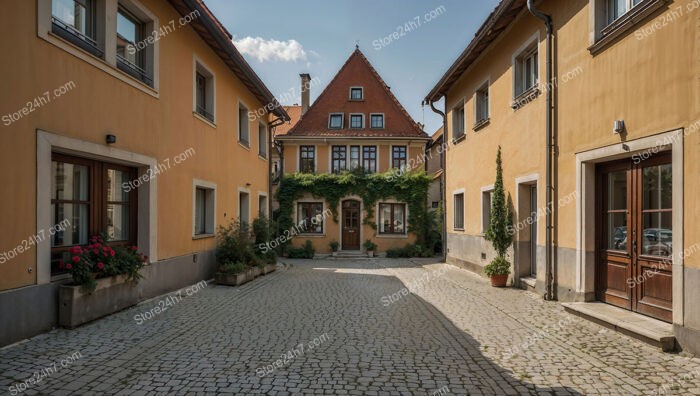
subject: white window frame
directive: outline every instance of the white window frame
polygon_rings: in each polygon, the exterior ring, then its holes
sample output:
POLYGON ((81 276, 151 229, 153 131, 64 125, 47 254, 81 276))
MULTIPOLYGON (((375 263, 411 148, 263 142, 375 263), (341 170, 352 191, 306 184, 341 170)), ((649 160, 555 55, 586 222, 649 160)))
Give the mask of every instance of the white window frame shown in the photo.
POLYGON ((204 63, 195 55, 193 59, 193 115, 197 118, 215 127, 216 125, 216 96, 216 76, 210 67, 209 67, 204 63), (206 78, 206 97, 207 102, 211 102, 211 107, 207 106, 206 110, 212 114, 212 120, 210 120, 198 112, 197 107, 197 74, 198 72, 206 78))
POLYGON ((344 113, 331 113, 329 114, 328 123, 328 129, 332 129, 336 130, 343 129, 344 127, 344 113), (336 128, 331 126, 331 120, 333 116, 338 116, 338 114, 341 118, 341 126, 338 128, 336 128))
POLYGON ((369 121, 370 129, 380 130, 385 129, 386 125, 386 118, 384 113, 370 113, 369 117, 369 121), (372 124, 372 117, 375 116, 381 116, 382 118, 382 127, 373 127, 372 124))
POLYGON ((390 199, 386 199, 376 203, 375 206, 375 219, 377 219, 377 228, 375 238, 398 239, 405 239, 409 237, 408 229, 409 227, 408 218, 409 220, 409 206, 406 202, 400 201, 392 198, 390 199), (383 204, 404 204, 404 232, 401 234, 394 234, 382 233, 380 232, 381 226, 381 220, 380 205, 383 204))
POLYGON ((268 143, 268 130, 267 125, 263 122, 258 122, 258 155, 262 158, 266 160, 268 159, 269 144, 268 143), (261 127, 265 131, 261 136, 261 127))
POLYGON ((465 98, 460 98, 452 107, 451 113, 452 123, 452 130, 454 139, 460 139, 466 136, 466 102, 465 98), (457 116, 458 112, 462 112, 462 119, 457 121, 457 116), (461 125, 461 134, 457 134, 458 131, 455 125, 461 125))
POLYGON ((349 121, 348 128, 351 129, 365 129, 365 117, 364 113, 350 113, 349 116, 349 121), (360 116, 361 118, 361 126, 360 128, 354 127, 352 125, 352 120, 353 116, 360 116))
MULTIPOLYGON (((156 98, 159 98, 159 40, 149 44, 144 50, 150 51, 151 57, 147 57, 147 65, 152 65, 152 72, 153 86, 149 86, 145 83, 118 69, 116 54, 116 39, 117 20, 116 16, 117 4, 103 1, 96 1, 95 17, 96 23, 95 39, 99 47, 104 53, 102 58, 98 57, 63 39, 52 33, 52 0, 41 0, 35 2, 37 6, 37 34, 40 38, 80 59, 102 71, 143 92, 156 98)), ((129 9, 141 18, 146 26, 145 37, 151 36, 156 27, 160 26, 159 18, 138 0, 121 0, 121 4, 128 5, 129 9)))
POLYGON ((536 88, 542 80, 540 76, 541 67, 539 57, 540 53, 539 49, 540 37, 539 31, 526 40, 524 44, 512 55, 513 93, 513 98, 514 100, 523 95, 536 88), (531 87, 525 87, 526 73, 525 61, 534 57, 537 61, 537 70, 534 76, 535 78, 531 87))
POLYGON ((217 184, 212 182, 198 179, 193 179, 192 196, 192 239, 197 239, 214 237, 215 233, 216 223, 217 197, 217 184), (207 201, 205 204, 207 208, 207 216, 205 220, 205 233, 200 234, 196 234, 196 193, 198 188, 210 191, 211 197, 206 197, 207 201))
POLYGON ((452 192, 453 215, 453 219, 452 226, 453 230, 464 231, 466 226, 466 211, 465 190, 463 189, 459 189, 452 192), (457 212, 455 208, 456 198, 458 195, 462 195, 462 217, 461 221, 462 223, 462 227, 456 227, 455 221, 457 212))
POLYGON ((237 188, 237 209, 238 207, 237 216, 238 220, 247 224, 251 225, 251 193, 249 189, 241 187, 237 188), (246 214, 246 219, 242 218, 243 212, 242 214, 243 207, 241 198, 241 194, 247 194, 247 208, 245 208, 246 214))
POLYGON ((618 0, 605 0, 605 22, 606 26, 610 25, 622 17, 629 12, 635 7, 640 4, 644 0, 619 0, 625 3, 625 10, 616 18, 612 19, 611 14, 614 10, 614 2, 618 0))
POLYGON ((490 111, 491 102, 490 97, 490 79, 488 79, 483 83, 475 90, 474 97, 474 113, 475 127, 489 120, 491 112, 490 111), (481 93, 485 91, 486 93, 486 97, 487 97, 485 109, 485 117, 480 117, 479 111, 482 98, 481 93))
POLYGON ((267 193, 259 191, 258 194, 258 217, 262 214, 269 218, 269 199, 267 193), (262 211, 260 205, 261 201, 265 201, 265 211, 262 211))
POLYGON ((243 147, 250 150, 252 143, 251 134, 251 130, 250 126, 251 122, 248 116, 250 107, 241 99, 239 97, 238 101, 237 112, 238 116, 237 131, 237 142, 243 147), (247 136, 247 140, 242 140, 242 128, 244 125, 246 128, 247 136), (245 117, 241 118, 242 109, 245 117))
POLYGON ((364 101, 365 97, 364 96, 364 88, 361 86, 351 86, 349 89, 349 97, 348 95, 349 100, 354 101, 364 101), (355 89, 359 89, 361 93, 361 98, 359 99, 353 99, 352 96, 352 91, 355 89))
POLYGON ((304 146, 309 146, 314 147, 314 168, 313 173, 317 173, 318 163, 318 146, 313 144, 299 144, 295 147, 297 147, 296 155, 297 161, 297 172, 301 173, 302 172, 301 167, 301 147, 304 146))
POLYGON ((481 212, 482 210, 481 219, 481 231, 484 236, 487 230, 487 225, 490 221, 491 208, 493 197, 494 185, 489 185, 481 188, 481 212), (485 198, 487 194, 489 197, 489 205, 487 209, 486 202, 485 198), (486 220, 488 216, 488 221, 486 220))

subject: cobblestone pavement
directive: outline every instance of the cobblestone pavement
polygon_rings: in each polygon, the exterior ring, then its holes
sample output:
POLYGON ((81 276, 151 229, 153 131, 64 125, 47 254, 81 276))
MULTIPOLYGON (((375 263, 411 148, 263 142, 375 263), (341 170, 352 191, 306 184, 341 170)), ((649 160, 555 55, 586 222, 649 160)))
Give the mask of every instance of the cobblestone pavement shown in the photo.
POLYGON ((291 394, 313 393, 362 395, 401 394, 467 394, 474 395, 557 394, 652 394, 664 385, 666 394, 700 394, 700 360, 669 354, 586 321, 568 316, 558 303, 546 303, 533 294, 520 290, 491 288, 485 280, 469 272, 429 260, 287 260, 279 271, 238 288, 210 286, 139 325, 133 317, 156 307, 165 295, 71 331, 59 329, 0 350, 0 389, 8 391, 41 370, 47 375, 23 393, 62 394, 291 394), (540 336, 525 347, 522 342, 543 330, 540 336), (409 285, 413 293, 401 293, 409 285))

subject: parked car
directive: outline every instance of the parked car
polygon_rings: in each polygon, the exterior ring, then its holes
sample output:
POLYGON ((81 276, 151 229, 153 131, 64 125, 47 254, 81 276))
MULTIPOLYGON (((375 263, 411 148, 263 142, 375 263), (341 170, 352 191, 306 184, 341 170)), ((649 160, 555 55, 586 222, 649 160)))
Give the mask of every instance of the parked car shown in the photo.
POLYGON ((672 230, 660 228, 651 228, 643 230, 643 235, 644 239, 643 244, 643 254, 658 256, 670 256, 672 253, 672 230))

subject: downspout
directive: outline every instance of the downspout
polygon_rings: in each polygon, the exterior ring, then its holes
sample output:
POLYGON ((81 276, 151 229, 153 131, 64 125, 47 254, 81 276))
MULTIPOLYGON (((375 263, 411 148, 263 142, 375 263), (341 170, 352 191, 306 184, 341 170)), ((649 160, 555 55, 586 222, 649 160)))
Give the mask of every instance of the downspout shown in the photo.
POLYGON ((551 84, 553 76, 552 58, 553 38, 553 22, 551 16, 543 13, 535 8, 534 4, 534 0, 527 0, 527 6, 530 13, 543 21, 546 27, 547 38, 546 57, 547 90, 546 103, 547 114, 546 121, 546 147, 547 151, 546 160, 546 242, 545 260, 546 262, 545 275, 546 291, 545 300, 553 300, 553 274, 552 257, 553 253, 552 232, 554 227, 552 214, 553 206, 552 198, 553 194, 553 158, 554 154, 553 135, 553 114, 554 110, 553 101, 553 91, 555 87, 551 84))
MULTIPOLYGON (((441 182, 442 219, 442 251, 443 261, 446 262, 447 254, 447 222, 446 199, 446 149, 441 150, 441 156, 440 160, 442 169, 441 182)), ((448 136, 448 130, 446 114, 438 109, 434 105, 434 101, 430 99, 429 104, 432 111, 440 115, 443 121, 443 136, 442 140, 443 142, 442 146, 445 147, 445 143, 449 141, 448 136)))
MULTIPOLYGON (((274 134, 274 129, 278 126, 283 125, 285 121, 282 117, 278 117, 269 124, 268 151, 268 212, 267 216, 270 221, 272 218, 272 209, 273 205, 272 188, 273 183, 272 174, 272 152, 273 148, 277 150, 276 144, 273 140, 274 134)), ((280 159, 280 167, 281 169, 282 159, 280 159)))

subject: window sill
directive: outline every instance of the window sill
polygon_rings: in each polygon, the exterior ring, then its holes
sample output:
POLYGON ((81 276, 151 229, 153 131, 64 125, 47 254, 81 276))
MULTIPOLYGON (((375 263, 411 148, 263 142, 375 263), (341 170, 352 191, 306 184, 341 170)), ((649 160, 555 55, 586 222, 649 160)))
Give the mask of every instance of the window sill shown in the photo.
POLYGON ((251 148, 249 143, 239 140, 238 143, 240 146, 249 151, 250 151, 251 148))
POLYGON ((195 111, 193 111, 193 116, 203 122, 215 129, 217 128, 216 124, 212 121, 201 115, 195 111))
POLYGON ((267 156, 261 155, 259 153, 258 158, 264 161, 267 161, 268 160, 267 156))
POLYGON ((537 85, 530 88, 519 95, 512 100, 511 104, 511 108, 516 111, 523 107, 534 100, 542 93, 537 85))
POLYGON ((216 234, 210 233, 207 234, 205 234, 193 235, 192 238, 194 240, 205 239, 210 238, 214 238, 216 234))
POLYGON ((456 137, 451 138, 452 144, 456 144, 466 139, 466 134, 464 133, 463 132, 460 136, 456 137))
POLYGON ((631 29, 650 15, 661 8, 669 2, 669 0, 646 0, 631 9, 625 14, 604 28, 598 34, 600 35, 592 45, 588 49, 591 54, 595 55, 601 52, 617 39, 628 33, 631 29))
POLYGON ((475 131, 475 132, 489 125, 490 123, 490 118, 486 118, 477 122, 473 127, 473 131, 475 131))
POLYGON ((408 238, 408 234, 378 234, 374 237, 378 238, 387 239, 404 239, 408 238))
POLYGON ((326 236, 326 234, 305 233, 298 233, 299 238, 300 237, 311 238, 325 238, 326 236))
POLYGON ((463 228, 453 228, 453 231, 463 232, 466 230, 463 228))

